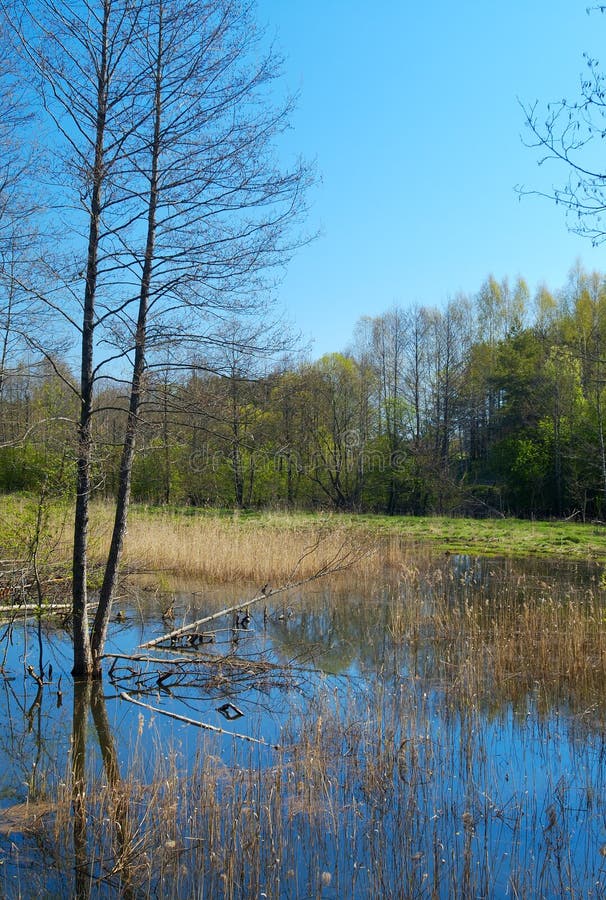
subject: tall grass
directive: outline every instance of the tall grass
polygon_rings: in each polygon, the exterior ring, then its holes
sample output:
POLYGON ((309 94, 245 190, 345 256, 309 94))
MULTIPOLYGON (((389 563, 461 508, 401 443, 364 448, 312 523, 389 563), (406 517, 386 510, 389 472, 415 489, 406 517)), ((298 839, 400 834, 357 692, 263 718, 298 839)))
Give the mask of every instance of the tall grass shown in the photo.
MULTIPOLYGON (((562 740, 555 729, 528 730, 520 746, 515 721, 501 722, 498 732, 474 711, 463 714, 450 704, 438 720, 432 703, 407 684, 395 692, 383 691, 377 682, 372 692, 360 695, 353 689, 339 698, 327 687, 301 720, 293 719, 285 733, 289 748, 281 754, 259 757, 257 751, 236 750, 230 766, 224 763, 213 739, 201 740, 195 761, 188 767, 176 749, 159 740, 154 771, 142 771, 136 757, 120 789, 108 785, 104 776, 91 776, 86 792, 87 848, 90 896, 268 898, 298 897, 427 898, 590 896, 589 888, 602 897, 605 887, 599 851, 603 810, 600 764, 590 745, 577 744, 564 776, 561 767, 562 740), (537 741, 542 743, 542 770, 534 785, 525 759, 537 741)), ((55 885, 73 886, 73 819, 70 789, 58 798, 55 813, 38 832, 37 845, 46 849, 28 868, 28 885, 46 896, 52 870, 55 885)))
MULTIPOLYGON (((420 544, 441 551, 516 556, 527 554, 544 555, 565 559, 606 560, 606 527, 572 522, 525 522, 514 520, 483 520, 371 516, 274 513, 227 514, 221 511, 152 509, 133 505, 130 513, 124 563, 127 570, 171 573, 218 582, 241 580, 262 582, 288 580, 304 552, 323 534, 321 548, 301 561, 297 573, 306 578, 345 543, 357 548, 380 546, 380 553, 363 558, 357 572, 379 575, 385 566, 397 564, 420 544)), ((45 505, 39 557, 53 575, 70 572, 72 514, 69 504, 47 501, 45 505)), ((31 543, 38 503, 32 498, 4 496, 0 514, 0 559, 22 559, 31 543)), ((91 506, 90 559, 93 567, 103 565, 109 544, 113 513, 111 504, 96 502, 91 506)))
MULTIPOLYGON (((337 565, 347 554, 359 573, 377 575, 398 553, 398 539, 381 542, 381 550, 375 536, 354 531, 333 520, 312 519, 301 523, 294 520, 276 518, 261 522, 235 516, 185 516, 161 511, 151 515, 134 511, 130 519, 125 545, 124 566, 131 571, 167 573, 219 583, 242 581, 276 584, 310 577, 325 566, 337 565)), ((95 510, 95 532, 99 537, 94 552, 94 559, 101 561, 106 550, 109 531, 108 509, 100 507, 95 510)))
MULTIPOLYGON (((347 561, 362 575, 377 575, 399 555, 400 539, 394 536, 380 541, 370 530, 358 530, 337 518, 269 515, 261 518, 213 513, 188 514, 161 509, 154 510, 132 507, 124 547, 123 571, 129 573, 147 573, 158 576, 169 575, 218 583, 242 581, 276 584, 308 578, 324 567, 331 568, 347 561)), ((6 564, 0 571, 0 587, 11 582, 9 560, 21 561, 27 555, 33 532, 36 509, 34 501, 22 498, 8 498, 0 518, 0 561, 4 556, 6 564)), ((70 573, 72 540, 70 512, 66 504, 49 504, 44 513, 44 532, 40 537, 44 560, 44 576, 58 581, 70 573)), ((113 510, 110 504, 96 502, 91 505, 89 552, 90 576, 93 586, 106 560, 113 522, 113 510)))
MULTIPOLYGON (((356 662, 346 678, 319 677, 283 723, 279 751, 233 744, 226 738, 202 736, 193 761, 182 750, 183 731, 175 729, 171 739, 143 714, 119 781, 91 766, 86 793, 87 852, 90 896, 185 897, 425 898, 606 896, 603 824, 606 818, 603 762, 606 684, 604 592, 597 577, 580 588, 520 569, 495 568, 481 581, 475 568, 421 556, 401 562, 394 578, 362 581, 358 576, 293 600, 292 616, 284 624, 282 652, 326 639, 328 650, 340 649, 356 662)), ((55 884, 73 887, 73 785, 69 771, 56 795, 55 813, 36 827, 37 856, 27 855, 29 885, 44 896, 52 870, 55 884)), ((19 896, 5 881, 6 896, 19 896)))

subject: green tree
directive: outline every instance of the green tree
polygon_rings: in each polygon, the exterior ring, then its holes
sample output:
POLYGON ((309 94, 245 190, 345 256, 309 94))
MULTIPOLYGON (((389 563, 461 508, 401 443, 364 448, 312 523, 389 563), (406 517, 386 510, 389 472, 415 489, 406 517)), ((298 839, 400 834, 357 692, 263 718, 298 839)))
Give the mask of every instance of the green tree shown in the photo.
POLYGON ((304 423, 309 435, 310 455, 304 466, 306 476, 337 509, 351 509, 356 507, 360 499, 364 481, 369 422, 369 381, 364 370, 350 357, 337 353, 325 355, 305 372, 306 393, 304 409, 304 423))

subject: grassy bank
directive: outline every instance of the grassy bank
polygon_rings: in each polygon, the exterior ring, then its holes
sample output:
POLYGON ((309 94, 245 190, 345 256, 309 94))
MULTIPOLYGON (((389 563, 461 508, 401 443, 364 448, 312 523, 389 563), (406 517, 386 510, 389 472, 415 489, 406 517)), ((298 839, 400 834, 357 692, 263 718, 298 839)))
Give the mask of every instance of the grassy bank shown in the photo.
MULTIPOLYGON (((254 580, 276 582, 287 580, 295 571, 297 578, 307 577, 339 556, 345 546, 361 558, 357 568, 370 576, 388 565, 398 565, 409 550, 423 545, 438 552, 462 553, 486 556, 538 556, 572 560, 606 562, 606 526, 565 521, 479 520, 439 517, 406 517, 266 512, 233 512, 133 506, 125 546, 124 566, 131 571, 162 572, 215 581, 254 580)), ((33 546, 38 518, 35 500, 10 496, 3 498, 0 516, 0 559, 25 558, 33 546)), ((71 541, 71 509, 65 505, 57 504, 45 508, 39 540, 38 561, 69 572, 71 541)), ((90 560, 93 568, 102 564, 107 551, 112 522, 112 507, 98 502, 92 508, 90 560)))
POLYGON ((401 535, 407 539, 422 542, 429 542, 442 551, 488 556, 535 556, 584 560, 606 561, 606 525, 581 523, 570 521, 535 521, 506 518, 481 520, 465 518, 433 517, 374 517, 360 516, 356 521, 357 527, 368 526, 381 532, 401 535))
POLYGON ((557 559, 606 561, 606 526, 565 521, 546 522, 510 519, 491 520, 439 517, 400 517, 301 513, 247 512, 235 515, 219 511, 163 510, 138 507, 133 509, 128 544, 131 551, 144 540, 149 542, 148 553, 161 552, 162 543, 154 550, 155 541, 170 541, 172 534, 196 543, 197 550, 203 558, 205 551, 202 541, 206 540, 206 550, 213 551, 228 541, 230 558, 237 557, 242 563, 246 551, 260 558, 278 560, 287 548, 296 553, 318 530, 360 543, 381 539, 383 562, 395 562, 408 546, 426 545, 439 552, 464 553, 473 555, 518 557, 537 556, 557 559))

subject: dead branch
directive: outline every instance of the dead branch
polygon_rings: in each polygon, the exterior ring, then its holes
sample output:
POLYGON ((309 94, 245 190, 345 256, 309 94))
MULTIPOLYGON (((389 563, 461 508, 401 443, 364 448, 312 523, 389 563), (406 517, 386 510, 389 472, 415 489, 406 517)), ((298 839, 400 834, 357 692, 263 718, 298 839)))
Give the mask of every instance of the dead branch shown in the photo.
MULTIPOLYGON (((24 604, 16 603, 11 605, 6 605, 0 606, 0 613, 13 613, 16 618, 23 615, 30 616, 45 614, 43 615, 51 614, 55 612, 71 612, 72 608, 72 603, 53 603, 49 604, 45 603, 24 604)), ((88 610, 92 610, 96 608, 96 603, 89 603, 87 606, 88 610)))
POLYGON ((139 645, 140 649, 153 647, 164 642, 186 634, 193 630, 197 630, 201 625, 220 617, 240 610, 256 603, 270 596, 287 590, 296 585, 289 585, 264 593, 260 592, 251 599, 248 599, 237 604, 223 609, 215 613, 187 625, 164 634, 157 638, 139 645))
POLYGON ((123 691, 119 694, 122 699, 154 712, 177 720, 212 732, 229 736, 253 743, 268 747, 275 750, 280 750, 279 745, 272 745, 261 739, 254 738, 250 736, 232 732, 223 729, 170 711, 161 709, 133 698, 127 693, 123 691))
POLYGON ((166 633, 157 638, 139 645, 140 649, 151 648, 165 642, 182 636, 193 630, 197 630, 203 625, 218 618, 234 613, 251 606, 261 601, 296 588, 332 574, 351 568, 356 563, 373 552, 374 547, 365 547, 361 549, 357 547, 347 547, 344 541, 328 560, 324 560, 321 565, 311 576, 295 581, 293 579, 303 560, 317 549, 321 543, 323 537, 319 537, 315 544, 305 550, 295 565, 289 579, 285 584, 273 589, 266 586, 259 591, 254 597, 225 608, 187 625, 166 633))
POLYGON ((67 603, 39 604, 17 604, 0 606, 0 613, 6 612, 27 613, 31 613, 36 614, 41 612, 48 613, 55 611, 60 611, 71 610, 71 604, 67 603))
POLYGON ((125 660, 136 662, 142 662, 154 664, 171 665, 176 665, 184 663, 190 663, 196 658, 191 656, 179 658, 156 658, 140 654, 130 654, 108 653, 103 655, 105 659, 125 660))

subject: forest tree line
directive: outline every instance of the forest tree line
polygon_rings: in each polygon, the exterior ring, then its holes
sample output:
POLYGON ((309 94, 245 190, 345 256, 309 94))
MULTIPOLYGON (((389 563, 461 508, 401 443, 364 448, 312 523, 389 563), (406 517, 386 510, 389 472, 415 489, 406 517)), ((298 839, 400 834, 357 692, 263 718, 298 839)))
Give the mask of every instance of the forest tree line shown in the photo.
MULTIPOLYGON (((210 360, 201 356, 181 378, 166 362, 147 373, 141 416, 141 435, 133 472, 133 498, 140 502, 197 506, 318 508, 416 514, 437 514, 606 517, 606 379, 606 277, 575 267, 565 287, 554 293, 542 286, 532 298, 522 278, 512 284, 489 277, 474 296, 458 296, 443 308, 397 307, 358 323, 349 348, 310 362, 292 356, 261 370, 249 348, 227 339, 210 360)), ((78 414, 73 372, 61 358, 11 358, 9 324, 5 318, 0 390, 0 490, 39 491, 42 486, 71 490, 75 455, 73 422, 78 414)), ((99 452, 93 485, 98 496, 113 497, 118 483, 120 447, 128 399, 114 382, 96 391, 93 438, 99 452)))

